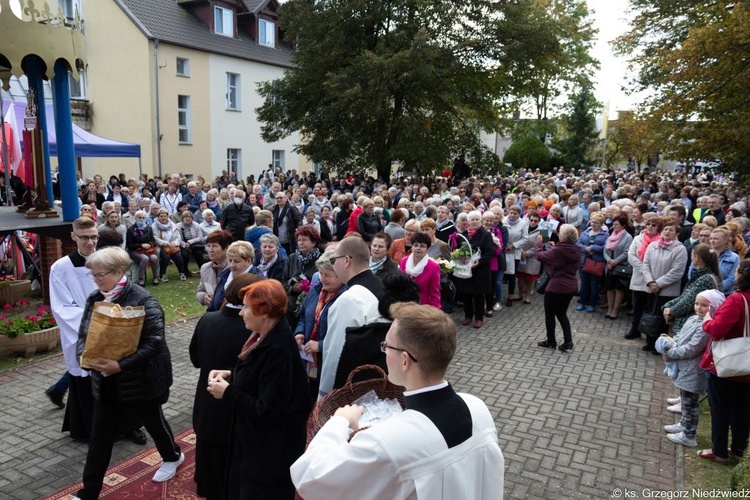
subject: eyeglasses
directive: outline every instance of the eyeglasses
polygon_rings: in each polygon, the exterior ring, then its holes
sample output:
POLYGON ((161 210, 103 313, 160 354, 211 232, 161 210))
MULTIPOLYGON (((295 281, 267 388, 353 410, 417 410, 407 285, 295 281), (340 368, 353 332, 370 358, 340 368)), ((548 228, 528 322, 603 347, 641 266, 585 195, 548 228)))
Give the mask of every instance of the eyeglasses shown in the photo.
POLYGON ((91 277, 96 280, 98 280, 102 279, 108 275, 114 273, 114 271, 108 271, 110 272, 100 273, 96 273, 96 274, 89 272, 88 271, 87 276, 91 277))
POLYGON ((337 259, 344 257, 350 257, 349 255, 345 254, 344 255, 332 256, 329 258, 331 264, 334 264, 337 259))
POLYGON ((380 346, 381 352, 385 353, 387 348, 388 349, 393 349, 393 350, 406 353, 409 357, 410 358, 416 363, 418 362, 417 359, 406 350, 405 349, 392 346, 388 345, 386 341, 385 340, 380 343, 380 346))
POLYGON ((74 233, 79 240, 86 242, 95 242, 99 239, 99 235, 91 236, 85 236, 79 235, 76 233, 74 233))

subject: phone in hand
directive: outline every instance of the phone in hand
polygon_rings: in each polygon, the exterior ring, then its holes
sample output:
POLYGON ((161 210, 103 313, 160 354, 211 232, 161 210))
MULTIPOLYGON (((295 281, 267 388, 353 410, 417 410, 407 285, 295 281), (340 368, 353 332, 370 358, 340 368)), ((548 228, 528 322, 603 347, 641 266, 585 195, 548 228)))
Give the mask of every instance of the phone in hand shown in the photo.
POLYGON ((550 229, 548 228, 546 228, 541 231, 542 238, 544 243, 547 243, 549 240, 550 236, 549 231, 550 233, 550 229))

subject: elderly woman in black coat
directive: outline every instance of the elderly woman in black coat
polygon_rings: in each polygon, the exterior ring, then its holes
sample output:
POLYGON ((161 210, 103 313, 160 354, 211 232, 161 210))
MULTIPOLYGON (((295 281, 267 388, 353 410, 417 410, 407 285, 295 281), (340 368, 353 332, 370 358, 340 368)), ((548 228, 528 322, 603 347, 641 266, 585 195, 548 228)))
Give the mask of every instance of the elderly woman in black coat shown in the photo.
POLYGON ((221 310, 207 313, 199 320, 189 346, 190 360, 196 368, 200 368, 193 408, 193 427, 196 433, 196 461, 194 478, 197 489, 197 494, 210 500, 223 498, 225 493, 226 467, 229 455, 230 428, 228 424, 232 417, 232 409, 227 400, 218 400, 211 396, 206 390, 210 370, 216 368, 231 369, 236 364, 237 356, 250 335, 239 313, 242 307, 242 300, 239 296, 240 290, 253 283, 263 279, 258 275, 246 273, 236 277, 228 287, 225 294, 226 302, 221 310))
POLYGON ((152 480, 163 482, 173 477, 184 458, 162 411, 162 406, 168 399, 172 378, 171 358, 165 339, 163 310, 156 299, 145 289, 131 282, 125 274, 130 265, 131 260, 126 251, 118 247, 109 247, 97 251, 87 259, 86 265, 99 290, 88 298, 80 326, 77 350, 79 356, 83 355, 95 302, 112 302, 124 308, 128 306, 145 306, 145 319, 136 352, 119 360, 101 359, 91 367, 90 375, 94 404, 93 425, 83 477, 83 488, 75 495, 82 500, 98 498, 111 456, 113 445, 118 433, 118 424, 125 410, 133 411, 140 417, 164 461, 152 480))
POLYGON ((312 405, 305 368, 300 360, 298 347, 285 316, 287 299, 283 286, 276 280, 268 279, 253 284, 241 290, 244 306, 240 313, 247 329, 253 332, 241 350, 238 363, 233 371, 222 369, 210 370, 207 391, 217 399, 226 399, 232 409, 229 467, 227 485, 227 499, 293 499, 295 492, 288 468, 304 453, 306 438, 306 424, 312 405))
POLYGON ((495 249, 492 235, 482 227, 482 214, 478 211, 473 211, 468 214, 468 226, 465 231, 460 233, 464 238, 459 237, 454 241, 459 249, 465 238, 468 240, 473 253, 480 250, 480 259, 474 263, 471 278, 455 278, 456 289, 462 293, 465 315, 462 325, 468 325, 474 317, 473 327, 477 328, 482 327, 485 310, 485 295, 491 293, 492 289, 490 261, 495 255, 495 249))

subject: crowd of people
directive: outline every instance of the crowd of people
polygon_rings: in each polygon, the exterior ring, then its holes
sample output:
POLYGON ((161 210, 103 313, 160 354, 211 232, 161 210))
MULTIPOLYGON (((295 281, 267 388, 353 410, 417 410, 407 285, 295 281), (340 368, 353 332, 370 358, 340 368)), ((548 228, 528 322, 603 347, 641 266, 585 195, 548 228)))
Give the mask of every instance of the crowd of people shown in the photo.
MULTIPOLYGON (((702 458, 722 461, 744 454, 750 429, 750 377, 722 379, 712 367, 710 342, 742 335, 744 297, 750 297, 750 197, 735 183, 678 172, 563 171, 548 173, 519 171, 508 177, 399 177, 386 181, 363 176, 300 175, 269 168, 256 179, 239 180, 225 173, 209 182, 174 174, 155 179, 95 178, 80 181, 80 221, 93 220, 99 237, 115 238, 119 260, 106 269, 92 260, 94 282, 106 299, 119 290, 142 289, 165 282, 168 265, 175 264, 180 280, 199 274, 195 301, 207 308, 190 345, 191 360, 201 371, 195 398, 194 421, 198 442, 196 477, 199 493, 209 498, 292 496, 296 487, 314 494, 337 491, 328 471, 340 461, 357 460, 369 445, 365 434, 335 460, 326 451, 350 427, 356 430, 357 408, 344 408, 305 453, 305 425, 313 404, 343 385, 353 367, 373 362, 388 370, 391 380, 414 392, 426 387, 444 391, 445 351, 455 352, 455 325, 448 315, 463 308, 460 324, 480 329, 487 320, 502 322, 502 308, 525 307, 542 293, 547 337, 537 345, 569 353, 574 347, 568 307, 577 296, 575 311, 629 324, 625 339, 645 338, 643 349, 679 366, 673 373, 681 397, 669 408, 682 414, 681 422, 667 428, 670 441, 695 447, 698 395, 708 389, 712 415, 712 449, 698 452, 702 458), (414 316, 433 322, 441 339, 426 340, 414 334, 414 316), (564 340, 558 345, 555 329, 559 321, 564 340), (471 267, 467 272, 453 272, 456 263, 471 267), (426 362, 424 357, 442 357, 439 363, 426 362)), ((449 443, 447 453, 464 441, 477 441, 473 460, 492 458, 495 464, 503 460, 476 439, 483 406, 451 391, 445 395, 469 419, 460 436, 451 436, 434 410, 423 411, 449 443)), ((167 399, 156 388, 134 412, 160 446, 165 478, 182 462, 179 450, 153 423, 153 415, 167 399)), ((104 456, 122 419, 112 417, 113 405, 98 403, 93 414, 107 423, 107 434, 89 455, 104 456)), ((142 365, 125 361, 103 364, 97 377, 114 375, 142 365)), ((150 348, 147 357, 160 355, 166 347, 150 348)), ((95 237, 74 229, 74 239, 95 237)), ((384 479, 383 493, 398 486, 384 479)), ((99 480, 100 470, 91 469, 91 481, 99 480)), ((419 481, 409 480, 412 490, 420 491, 419 481)), ((171 365, 161 371, 171 379, 171 365)), ((117 407, 133 405, 125 398, 117 407)))

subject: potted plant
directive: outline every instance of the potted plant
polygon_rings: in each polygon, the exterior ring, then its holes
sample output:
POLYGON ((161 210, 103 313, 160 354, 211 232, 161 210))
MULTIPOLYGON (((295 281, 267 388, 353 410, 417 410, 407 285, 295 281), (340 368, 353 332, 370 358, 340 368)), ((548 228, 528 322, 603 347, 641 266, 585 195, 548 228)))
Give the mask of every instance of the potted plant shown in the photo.
POLYGON ((26 294, 30 290, 31 282, 28 280, 16 280, 13 275, 0 275, 0 305, 10 304, 14 304, 26 294))
POLYGON ((43 305, 36 307, 27 300, 21 299, 15 305, 7 304, 3 305, 0 315, 0 346, 16 354, 21 354, 28 357, 33 355, 38 351, 42 351, 55 349, 59 342, 59 329, 50 308, 43 305))

